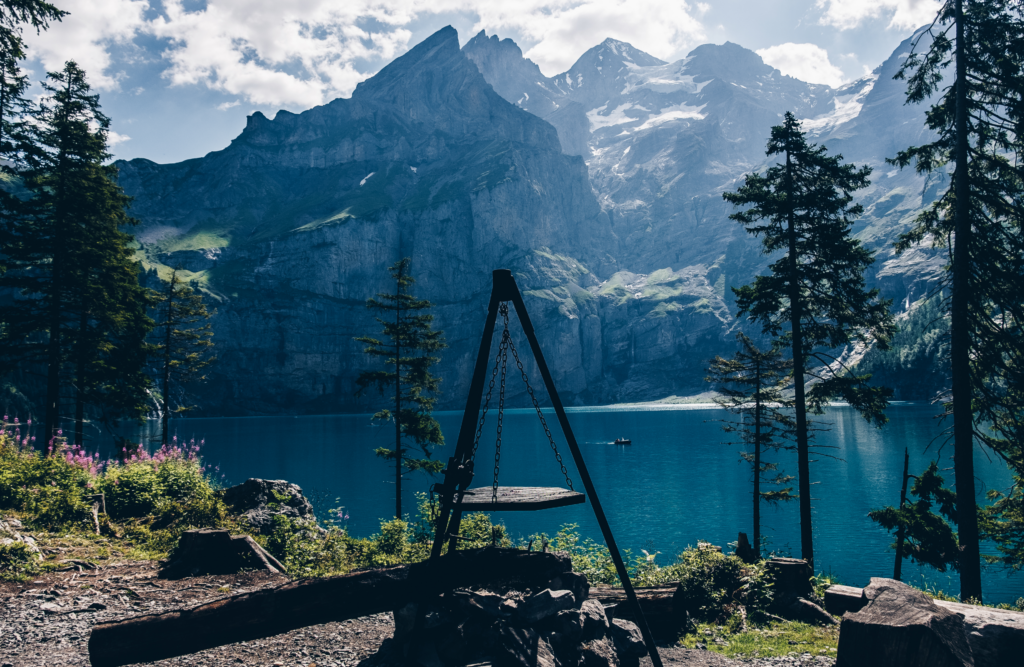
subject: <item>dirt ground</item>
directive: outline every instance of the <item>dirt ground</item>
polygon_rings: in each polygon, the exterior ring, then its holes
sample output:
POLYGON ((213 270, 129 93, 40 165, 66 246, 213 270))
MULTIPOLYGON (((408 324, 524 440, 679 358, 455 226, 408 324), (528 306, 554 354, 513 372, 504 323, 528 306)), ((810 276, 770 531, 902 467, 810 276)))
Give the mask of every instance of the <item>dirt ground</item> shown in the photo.
MULTIPOLYGON (((68 571, 52 573, 26 584, 0 583, 0 667, 89 666, 87 645, 92 625, 130 617, 192 607, 218 598, 277 585, 287 580, 284 576, 261 573, 197 577, 173 581, 157 579, 157 563, 150 561, 111 564, 94 570, 75 566, 68 571)), ((311 627, 264 639, 228 645, 151 664, 163 667, 179 666, 198 667, 354 667, 377 652, 383 640, 393 636, 393 619, 388 613, 311 627)), ((665 664, 701 667, 832 667, 833 659, 794 653, 787 657, 740 661, 730 660, 711 652, 664 646, 659 651, 665 664)), ((643 662, 650 667, 650 657, 643 662)))

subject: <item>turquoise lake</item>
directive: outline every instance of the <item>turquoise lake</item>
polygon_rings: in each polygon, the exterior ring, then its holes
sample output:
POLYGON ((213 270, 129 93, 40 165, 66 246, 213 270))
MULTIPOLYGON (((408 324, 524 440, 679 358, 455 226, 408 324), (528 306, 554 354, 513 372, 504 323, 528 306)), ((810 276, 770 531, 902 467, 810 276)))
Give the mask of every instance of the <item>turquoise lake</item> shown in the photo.
MULTIPOLYGON (((620 548, 658 552, 658 563, 669 564, 680 550, 702 539, 725 547, 741 531, 751 534, 751 474, 736 445, 729 445, 719 422, 729 414, 709 404, 644 408, 597 407, 569 409, 569 418, 620 548), (626 447, 610 444, 618 436, 630 437, 634 445, 626 447)), ((910 450, 910 473, 920 473, 934 458, 942 468, 951 468, 952 447, 939 448, 943 440, 934 405, 893 404, 888 411, 890 422, 880 430, 869 425, 848 407, 832 407, 821 419, 831 430, 817 434, 820 453, 811 457, 815 552, 818 571, 830 571, 848 585, 864 586, 872 576, 893 576, 894 553, 887 547, 894 539, 866 517, 868 510, 898 503, 904 446, 910 450)), ((368 414, 289 417, 186 419, 171 422, 179 438, 205 440, 203 456, 231 484, 253 477, 284 479, 335 498, 351 516, 347 526, 353 535, 370 536, 394 511, 393 468, 373 455, 373 448, 393 446, 394 426, 372 424, 368 414)), ((564 481, 533 410, 506 411, 500 471, 501 485, 564 486, 564 481)), ((601 534, 589 504, 544 511, 494 513, 494 519, 504 522, 513 538, 543 532, 554 534, 562 524, 577 523, 583 535, 601 541, 601 534)), ((798 507, 795 502, 775 508, 762 506, 762 532, 771 550, 799 557, 798 507)), ((990 567, 982 572, 986 602, 1011 602, 1024 595, 1024 574, 990 567)), ((1011 479, 1004 464, 980 451, 975 455, 979 497, 989 488, 1006 489, 1011 479)), ((904 562, 903 580, 958 594, 957 573, 941 573, 904 562)), ((476 486, 491 486, 494 454, 494 420, 490 415, 478 453, 476 486)), ((446 461, 457 441, 461 412, 436 412, 448 444, 434 455, 446 461)), ((407 477, 404 487, 404 511, 415 512, 415 491, 425 492, 433 480, 423 473, 407 477)), ((547 417, 577 489, 583 488, 552 412, 547 417)), ((784 452, 777 457, 786 473, 796 474, 795 455, 784 452)), ((952 469, 942 473, 951 484, 952 469)))

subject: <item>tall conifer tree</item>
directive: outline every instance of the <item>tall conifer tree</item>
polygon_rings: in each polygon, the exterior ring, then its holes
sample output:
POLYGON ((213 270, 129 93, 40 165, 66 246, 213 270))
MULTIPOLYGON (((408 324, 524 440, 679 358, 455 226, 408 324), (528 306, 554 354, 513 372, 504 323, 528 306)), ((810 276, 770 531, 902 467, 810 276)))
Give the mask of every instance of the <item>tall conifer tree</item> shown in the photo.
POLYGON ((1016 470, 1018 482, 1024 482, 1024 350, 1024 205, 1024 25, 1020 3, 991 0, 946 0, 931 28, 920 35, 896 77, 908 80, 907 103, 920 103, 939 93, 938 101, 928 110, 926 124, 938 137, 927 145, 911 147, 897 155, 892 162, 927 173, 954 164, 949 188, 918 217, 916 227, 897 242, 899 253, 931 237, 937 246, 948 249, 946 286, 949 295, 951 384, 945 415, 951 417, 960 558, 961 599, 982 599, 980 542, 974 468, 974 444, 977 439, 1004 457, 1016 470), (931 38, 927 48, 918 49, 921 38, 931 38))
POLYGON ((802 557, 813 563, 809 455, 808 411, 819 412, 828 401, 840 396, 876 426, 885 423, 884 409, 892 390, 869 386, 870 376, 854 374, 831 350, 841 350, 856 342, 873 342, 884 349, 894 329, 888 301, 878 299, 878 290, 865 290, 863 272, 873 261, 873 254, 851 235, 852 219, 862 213, 861 205, 852 205, 852 193, 867 186, 871 168, 842 164, 842 156, 829 156, 825 148, 807 144, 797 119, 787 111, 783 125, 772 128, 766 155, 782 157, 782 162, 767 169, 765 174, 749 174, 737 192, 723 193, 726 200, 738 206, 753 206, 730 216, 761 240, 763 254, 782 255, 769 266, 769 274, 756 277, 753 284, 733 289, 741 315, 761 324, 764 333, 774 337, 780 346, 791 349, 794 381, 795 438, 797 447, 802 557), (804 385, 813 379, 809 391, 804 385))
MULTIPOLYGON (((25 191, 16 205, 16 215, 6 223, 5 254, 10 270, 2 279, 2 284, 19 290, 23 297, 3 312, 6 361, 39 360, 47 367, 44 432, 47 442, 61 429, 62 390, 74 383, 77 403, 84 405, 89 397, 111 391, 126 399, 125 388, 144 386, 144 358, 134 346, 145 344, 135 333, 151 325, 137 304, 146 295, 138 283, 138 268, 129 245, 132 238, 119 228, 135 223, 124 211, 130 200, 116 183, 116 168, 102 164, 110 157, 105 145, 109 120, 100 110, 98 96, 91 93, 83 71, 71 61, 61 71, 49 73, 43 88, 49 95, 33 113, 33 121, 25 126, 30 149, 24 152, 24 167, 17 172, 25 191), (82 335, 83 345, 74 343, 82 335)), ((139 391, 134 397, 136 407, 146 399, 139 391)))
POLYGON ((432 473, 440 472, 444 464, 430 458, 431 449, 445 444, 439 424, 431 415, 441 380, 429 372, 440 359, 433 355, 446 347, 442 331, 432 330, 433 314, 421 312, 433 307, 429 301, 417 298, 408 292, 415 280, 410 275, 411 259, 404 258, 388 269, 395 282, 395 292, 381 293, 367 301, 367 307, 381 315, 375 319, 383 326, 382 333, 387 342, 368 336, 355 338, 367 346, 363 352, 379 359, 382 369, 363 371, 356 380, 361 393, 372 386, 383 396, 393 397, 393 407, 378 411, 373 418, 377 420, 392 420, 395 427, 395 447, 375 449, 377 456, 394 462, 396 491, 396 518, 402 519, 402 480, 406 473, 420 470, 432 473), (407 438, 422 452, 423 458, 412 458, 404 442, 407 438))
POLYGON ((156 341, 152 350, 159 366, 158 372, 162 398, 161 443, 167 445, 169 441, 169 419, 172 412, 180 414, 193 408, 189 406, 172 404, 172 390, 205 379, 204 369, 217 358, 211 357, 213 332, 209 319, 212 314, 205 306, 202 296, 181 280, 176 268, 160 290, 155 294, 157 321, 155 329, 156 341))
POLYGON ((765 460, 766 453, 792 448, 796 423, 790 413, 794 401, 783 394, 791 366, 776 347, 761 351, 746 335, 739 333, 736 338, 742 347, 729 359, 715 357, 709 365, 706 381, 714 383, 720 396, 714 400, 718 405, 743 418, 738 422, 726 421, 722 428, 728 433, 739 435, 740 442, 752 450, 742 452, 741 457, 751 465, 753 484, 753 549, 759 558, 761 546, 760 512, 761 502, 774 503, 796 499, 791 487, 784 486, 794 478, 779 471, 779 464, 765 460), (784 487, 765 491, 762 485, 784 487))

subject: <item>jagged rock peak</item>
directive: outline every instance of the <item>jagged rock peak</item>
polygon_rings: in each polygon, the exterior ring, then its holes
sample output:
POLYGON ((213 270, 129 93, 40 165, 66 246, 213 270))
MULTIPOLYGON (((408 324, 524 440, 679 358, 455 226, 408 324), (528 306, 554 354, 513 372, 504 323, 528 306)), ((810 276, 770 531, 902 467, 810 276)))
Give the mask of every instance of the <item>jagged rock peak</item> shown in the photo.
POLYGON ((431 77, 434 71, 450 69, 451 74, 467 74, 459 47, 457 31, 450 25, 439 30, 380 70, 376 75, 358 84, 353 94, 353 99, 377 98, 386 96, 397 88, 416 84, 418 79, 422 79, 424 74, 429 72, 431 77))
POLYGON ((609 50, 615 55, 620 57, 623 61, 630 62, 643 67, 650 66, 663 65, 667 63, 639 49, 628 43, 610 37, 588 51, 580 58, 581 62, 589 53, 605 55, 609 50))
POLYGON ((696 47, 686 57, 687 72, 693 75, 701 75, 738 83, 755 79, 762 76, 769 76, 778 71, 765 63, 760 55, 753 51, 732 42, 726 42, 721 45, 707 44, 696 47))

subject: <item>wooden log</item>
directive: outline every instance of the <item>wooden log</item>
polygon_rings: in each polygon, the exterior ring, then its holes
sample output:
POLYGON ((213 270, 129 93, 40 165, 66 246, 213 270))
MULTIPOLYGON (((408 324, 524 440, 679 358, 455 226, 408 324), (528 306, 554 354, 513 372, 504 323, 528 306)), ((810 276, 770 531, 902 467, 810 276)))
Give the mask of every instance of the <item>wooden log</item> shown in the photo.
POLYGON ((88 642, 92 667, 110 667, 165 659, 235 642, 252 640, 283 633, 297 628, 339 621, 398 609, 411 602, 430 598, 453 588, 508 582, 527 588, 545 586, 554 577, 571 571, 571 563, 567 556, 551 553, 534 553, 513 549, 484 548, 462 551, 429 561, 377 570, 364 571, 338 577, 290 582, 279 587, 223 598, 192 609, 137 617, 95 626, 88 642))
MULTIPOLYGON (((678 636, 682 620, 675 612, 673 600, 678 585, 674 583, 666 586, 638 587, 634 589, 639 604, 653 634, 660 639, 668 639, 675 640, 678 636)), ((624 589, 603 585, 591 587, 589 597, 598 601, 610 609, 611 614, 616 618, 634 621, 634 614, 629 604, 624 589)))
POLYGON ((824 596, 826 609, 829 613, 837 616, 841 616, 847 612, 856 612, 863 608, 867 603, 867 599, 863 597, 863 589, 859 588, 841 585, 833 585, 826 590, 824 596))

